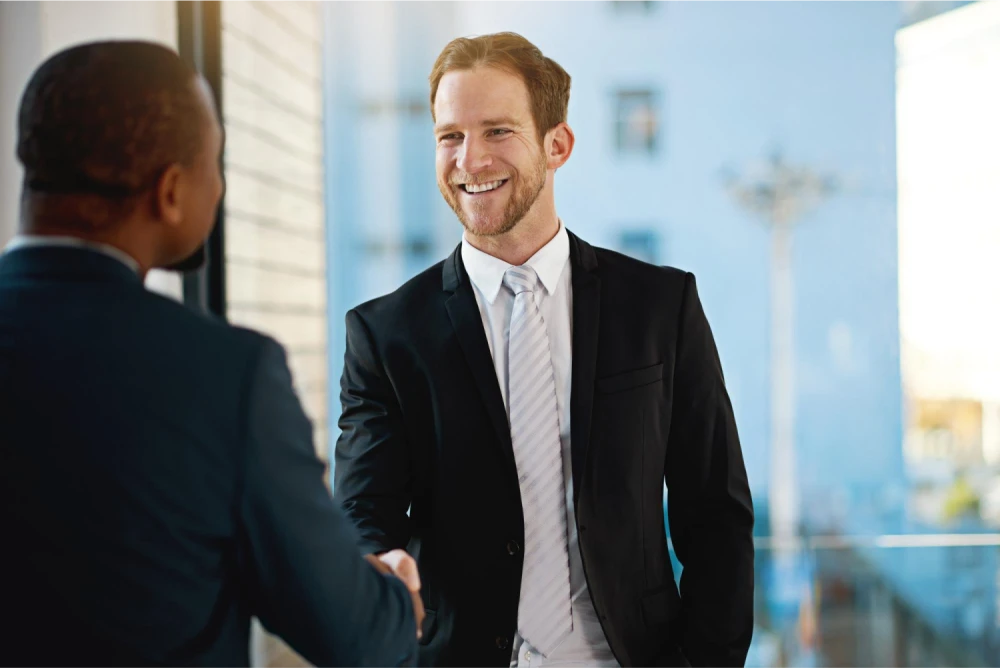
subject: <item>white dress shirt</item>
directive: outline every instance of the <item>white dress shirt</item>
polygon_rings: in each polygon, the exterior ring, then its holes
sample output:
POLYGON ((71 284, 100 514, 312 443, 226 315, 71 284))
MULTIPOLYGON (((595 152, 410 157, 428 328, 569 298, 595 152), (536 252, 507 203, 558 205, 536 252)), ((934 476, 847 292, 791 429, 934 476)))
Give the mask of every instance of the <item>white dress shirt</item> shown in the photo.
MULTIPOLYGON (((520 668, 546 666, 617 666, 590 598, 583 570, 574 512, 570 428, 570 411, 572 356, 572 274, 568 234, 561 222, 557 235, 524 264, 536 272, 544 289, 536 293, 535 299, 547 330, 555 378, 565 485, 573 620, 573 630, 548 658, 535 651, 517 632, 514 639, 511 665, 520 668)), ((513 293, 502 285, 503 275, 511 265, 475 248, 463 237, 462 259, 473 286, 508 416, 510 408, 508 362, 509 330, 514 300, 513 293)))
POLYGON ((115 259, 129 267, 134 272, 138 273, 140 269, 139 263, 124 251, 106 244, 84 240, 76 237, 67 236, 17 235, 5 246, 5 253, 22 248, 39 247, 62 247, 86 249, 106 255, 115 259))

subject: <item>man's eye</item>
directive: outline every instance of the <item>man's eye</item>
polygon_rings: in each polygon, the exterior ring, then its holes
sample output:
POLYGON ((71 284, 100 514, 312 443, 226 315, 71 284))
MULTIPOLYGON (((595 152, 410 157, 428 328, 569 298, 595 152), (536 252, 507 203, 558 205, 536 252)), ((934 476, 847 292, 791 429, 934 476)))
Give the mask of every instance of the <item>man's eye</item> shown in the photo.
POLYGON ((497 128, 499 129, 494 129, 489 132, 490 136, 501 136, 510 132, 509 130, 505 129, 501 129, 497 128))

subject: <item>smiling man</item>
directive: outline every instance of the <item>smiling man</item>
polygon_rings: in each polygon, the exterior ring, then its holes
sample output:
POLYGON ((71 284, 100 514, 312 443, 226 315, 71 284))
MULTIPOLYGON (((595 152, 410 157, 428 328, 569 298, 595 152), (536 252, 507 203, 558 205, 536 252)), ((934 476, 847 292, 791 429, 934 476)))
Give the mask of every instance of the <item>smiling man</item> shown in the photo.
POLYGON ((450 42, 435 63, 430 79, 438 187, 466 230, 455 253, 392 293, 349 312, 339 439, 336 453, 335 492, 373 554, 405 547, 419 562, 427 617, 419 662, 424 665, 743 665, 751 638, 753 589, 752 505, 739 440, 715 345, 690 272, 652 266, 590 245, 569 232, 555 212, 554 175, 572 155, 575 136, 566 121, 571 77, 520 35, 503 33, 450 42), (668 485, 670 534, 683 570, 679 592, 671 569, 662 509, 663 480, 668 485))

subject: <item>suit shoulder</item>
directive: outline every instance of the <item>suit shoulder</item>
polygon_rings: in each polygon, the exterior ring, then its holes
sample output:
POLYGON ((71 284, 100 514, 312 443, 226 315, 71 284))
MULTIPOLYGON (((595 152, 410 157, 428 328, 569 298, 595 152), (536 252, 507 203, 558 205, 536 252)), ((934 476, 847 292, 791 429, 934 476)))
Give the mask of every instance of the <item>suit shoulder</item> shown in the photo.
POLYGON ((382 322, 386 319, 407 318, 423 309, 431 296, 442 293, 442 271, 446 260, 442 260, 408 280, 397 289, 385 295, 372 299, 357 306, 352 311, 356 312, 365 320, 377 319, 382 322))
POLYGON ((162 315, 165 322, 171 323, 170 328, 192 340, 192 344, 216 349, 225 355, 257 356, 266 347, 280 344, 270 336, 245 326, 229 323, 215 315, 197 311, 163 295, 149 292, 151 303, 162 315))
POLYGON ((639 281, 646 284, 653 284, 672 290, 683 291, 688 282, 694 280, 693 274, 683 269, 671 266, 663 266, 651 264, 612 250, 594 247, 598 262, 598 267, 603 275, 618 276, 627 281, 639 281))

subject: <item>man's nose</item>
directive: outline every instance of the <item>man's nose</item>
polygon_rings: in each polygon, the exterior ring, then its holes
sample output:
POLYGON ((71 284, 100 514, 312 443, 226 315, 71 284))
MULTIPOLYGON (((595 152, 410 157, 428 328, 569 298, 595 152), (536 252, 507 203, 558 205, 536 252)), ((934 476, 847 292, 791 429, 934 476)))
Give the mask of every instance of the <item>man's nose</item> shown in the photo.
POLYGON ((476 138, 467 137, 463 143, 457 158, 457 167, 461 170, 469 174, 474 174, 492 166, 492 158, 488 149, 484 142, 476 138))

